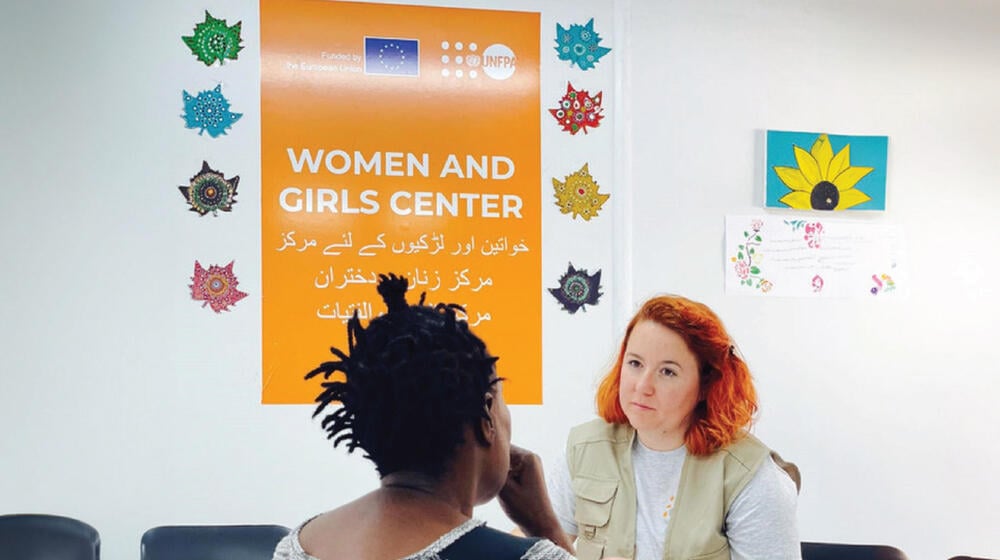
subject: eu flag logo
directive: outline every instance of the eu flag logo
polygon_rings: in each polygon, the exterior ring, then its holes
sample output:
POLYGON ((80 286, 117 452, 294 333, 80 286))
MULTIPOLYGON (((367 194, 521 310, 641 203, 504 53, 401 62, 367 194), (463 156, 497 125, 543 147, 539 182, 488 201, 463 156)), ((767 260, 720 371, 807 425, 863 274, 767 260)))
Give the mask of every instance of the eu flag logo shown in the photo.
POLYGON ((387 38, 375 37, 365 37, 365 62, 364 73, 370 75, 411 76, 419 76, 419 41, 414 39, 387 38))

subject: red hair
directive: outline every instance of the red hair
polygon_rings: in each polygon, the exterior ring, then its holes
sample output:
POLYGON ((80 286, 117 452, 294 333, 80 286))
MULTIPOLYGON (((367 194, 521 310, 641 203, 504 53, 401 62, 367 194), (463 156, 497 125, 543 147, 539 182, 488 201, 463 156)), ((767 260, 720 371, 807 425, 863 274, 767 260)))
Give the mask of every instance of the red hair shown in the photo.
POLYGON ((652 321, 679 334, 698 361, 700 373, 700 394, 702 398, 692 413, 692 419, 685 435, 685 443, 690 454, 702 456, 708 455, 738 440, 749 426, 758 407, 756 393, 748 367, 736 353, 729 335, 717 315, 706 305, 678 296, 669 295, 655 297, 645 302, 629 323, 614 365, 601 381, 596 398, 598 413, 605 421, 612 423, 629 423, 621 406, 619 396, 620 375, 626 347, 634 327, 641 321, 652 321))

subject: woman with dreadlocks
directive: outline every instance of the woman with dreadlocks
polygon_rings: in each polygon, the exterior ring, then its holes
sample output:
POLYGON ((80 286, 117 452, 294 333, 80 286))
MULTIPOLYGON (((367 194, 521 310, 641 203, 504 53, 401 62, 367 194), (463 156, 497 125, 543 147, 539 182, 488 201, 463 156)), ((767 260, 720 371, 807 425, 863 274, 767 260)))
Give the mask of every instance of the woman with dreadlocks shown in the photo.
POLYGON ((274 560, 335 560, 347 558, 366 560, 519 560, 565 560, 573 557, 548 539, 520 537, 491 529, 472 517, 472 508, 499 495, 503 508, 526 535, 547 536, 567 545, 549 502, 538 457, 510 445, 510 416, 495 369, 496 357, 489 354, 484 343, 455 317, 458 306, 441 304, 409 306, 406 301, 407 279, 383 274, 377 288, 389 311, 362 328, 356 314, 348 323, 348 353, 331 349, 337 360, 323 363, 305 377, 323 376, 325 380, 314 417, 339 404, 321 423, 335 447, 343 443, 350 452, 358 448, 374 463, 381 479, 380 487, 354 501, 307 521, 277 545, 274 560), (340 372, 343 380, 331 380, 331 375, 340 372))

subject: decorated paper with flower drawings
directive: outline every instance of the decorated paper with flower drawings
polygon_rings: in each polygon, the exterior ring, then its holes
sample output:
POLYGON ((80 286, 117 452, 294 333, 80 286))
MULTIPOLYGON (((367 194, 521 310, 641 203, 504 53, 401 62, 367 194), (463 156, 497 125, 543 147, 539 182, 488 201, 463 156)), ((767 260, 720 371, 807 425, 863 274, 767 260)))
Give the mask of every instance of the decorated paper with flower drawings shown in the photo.
POLYGON ((903 296, 908 287, 902 232, 899 226, 826 219, 821 216, 799 217, 795 215, 760 215, 756 216, 726 216, 725 279, 727 293, 743 295, 806 297, 857 297, 883 300, 903 296))

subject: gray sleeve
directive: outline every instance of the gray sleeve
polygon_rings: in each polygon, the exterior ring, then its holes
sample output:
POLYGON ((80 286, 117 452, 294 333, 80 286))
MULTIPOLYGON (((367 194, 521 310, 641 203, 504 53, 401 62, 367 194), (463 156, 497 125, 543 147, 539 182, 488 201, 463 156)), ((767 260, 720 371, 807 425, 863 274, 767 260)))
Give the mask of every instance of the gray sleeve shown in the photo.
POLYGON ((575 496, 573 491, 568 462, 563 453, 548 471, 547 480, 547 488, 554 511, 564 532, 572 538, 578 535, 578 528, 575 522, 575 496))
POLYGON ((574 560, 573 556, 568 552, 547 539, 541 539, 525 552, 520 560, 574 560))
POLYGON ((726 519, 726 531, 730 546, 732 560, 801 560, 800 544, 798 535, 796 513, 797 493, 795 484, 784 471, 768 458, 734 500, 726 519))
POLYGON ((309 558, 303 554, 299 554, 295 545, 297 532, 287 535, 281 539, 277 545, 273 554, 272 560, 306 560, 309 558))

